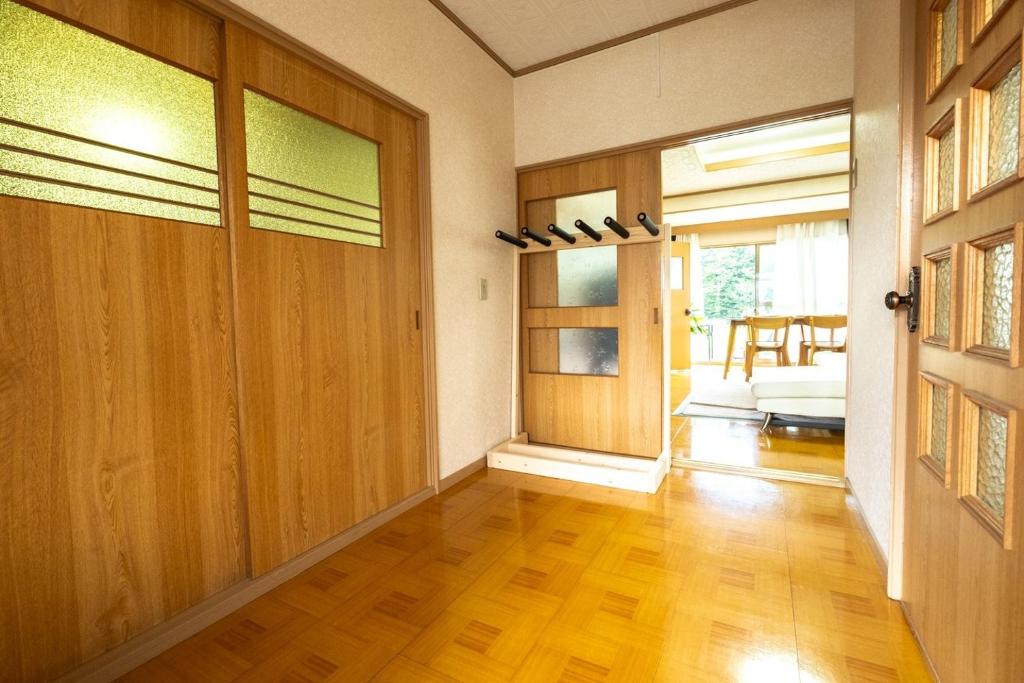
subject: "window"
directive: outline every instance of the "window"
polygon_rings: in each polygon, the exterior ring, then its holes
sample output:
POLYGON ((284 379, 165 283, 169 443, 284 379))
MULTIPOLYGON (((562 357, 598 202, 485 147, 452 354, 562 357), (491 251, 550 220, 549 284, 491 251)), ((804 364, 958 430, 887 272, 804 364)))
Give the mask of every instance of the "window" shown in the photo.
POLYGON ((377 143, 349 132, 337 126, 246 89, 245 94, 246 143, 249 181, 250 226, 255 228, 377 247, 382 246, 380 195, 379 148, 377 143))
POLYGON ((0 66, 0 146, 0 194, 65 204, 217 226, 221 221, 213 82, 8 0, 0 0, 0 43, 4 48, 0 66))
POLYGON ((704 314, 707 319, 718 320, 727 320, 755 314, 769 314, 772 310, 775 274, 775 244, 758 244, 702 249, 700 253, 703 273, 704 299, 704 314))
POLYGON ((701 314, 703 318, 702 324, 710 333, 710 342, 694 343, 695 358, 710 360, 724 360, 731 320, 757 314, 764 315, 771 314, 774 308, 776 281, 776 245, 771 243, 705 248, 700 250, 704 306, 701 314))

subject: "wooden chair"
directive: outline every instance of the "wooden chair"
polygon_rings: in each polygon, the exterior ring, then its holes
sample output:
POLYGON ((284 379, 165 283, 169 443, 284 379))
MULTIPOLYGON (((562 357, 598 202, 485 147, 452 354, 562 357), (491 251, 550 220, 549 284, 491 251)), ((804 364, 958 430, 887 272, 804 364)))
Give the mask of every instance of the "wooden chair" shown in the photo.
POLYGON ((808 333, 809 339, 801 340, 799 365, 813 365, 815 353, 819 351, 836 352, 846 352, 846 346, 845 331, 848 324, 847 315, 826 315, 822 316, 809 316, 807 320, 808 333), (819 329, 828 331, 827 339, 820 339, 818 333, 819 329), (843 330, 842 338, 837 340, 837 334, 838 330, 843 330))
POLYGON ((781 366, 788 366, 790 362, 788 350, 789 332, 794 319, 790 317, 770 316, 772 317, 750 317, 746 318, 748 333, 748 339, 745 352, 745 369, 746 381, 750 380, 752 374, 754 357, 758 352, 765 351, 776 353, 776 363, 781 366), (762 332, 770 332, 770 338, 766 339, 762 337, 762 332))

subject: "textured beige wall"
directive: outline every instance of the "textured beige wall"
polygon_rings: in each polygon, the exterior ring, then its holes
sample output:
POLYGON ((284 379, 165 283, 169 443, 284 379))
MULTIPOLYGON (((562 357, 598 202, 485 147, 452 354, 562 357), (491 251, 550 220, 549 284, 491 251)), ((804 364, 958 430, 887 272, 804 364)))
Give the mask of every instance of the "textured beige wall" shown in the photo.
POLYGON ((515 79, 516 135, 516 164, 523 165, 604 149, 852 97, 853 0, 760 0, 752 3, 545 70, 515 79))
POLYGON ((442 478, 483 456, 487 448, 508 437, 510 402, 512 253, 493 238, 493 230, 515 227, 515 189, 512 79, 426 0, 236 0, 236 4, 430 114, 430 140, 440 449, 442 478), (491 286, 487 302, 478 300, 478 278, 487 277, 491 286))
POLYGON ((899 231, 900 49, 900 4, 891 0, 855 0, 854 136, 853 144, 858 166, 858 186, 851 194, 850 254, 851 262, 849 373, 846 443, 846 471, 852 487, 861 504, 869 526, 883 552, 888 554, 891 529, 892 482, 891 475, 895 386, 895 350, 897 317, 882 306, 882 295, 903 281, 897 272, 899 231))

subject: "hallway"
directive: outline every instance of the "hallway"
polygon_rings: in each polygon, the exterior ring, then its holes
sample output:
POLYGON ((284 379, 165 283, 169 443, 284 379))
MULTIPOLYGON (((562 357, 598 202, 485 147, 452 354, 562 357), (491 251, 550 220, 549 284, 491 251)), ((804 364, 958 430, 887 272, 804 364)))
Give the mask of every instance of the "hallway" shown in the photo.
POLYGON ((924 681, 931 680, 898 604, 885 598, 883 579, 859 519, 840 490, 700 472, 671 473, 657 495, 646 495, 490 469, 410 511, 125 677, 130 681, 332 680, 425 681, 539 680, 592 681, 924 681))

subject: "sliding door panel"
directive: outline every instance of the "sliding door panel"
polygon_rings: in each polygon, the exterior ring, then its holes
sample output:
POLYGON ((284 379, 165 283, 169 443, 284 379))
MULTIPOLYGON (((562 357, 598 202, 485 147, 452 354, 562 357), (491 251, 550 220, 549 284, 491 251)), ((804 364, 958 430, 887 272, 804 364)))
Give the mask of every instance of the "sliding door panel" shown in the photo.
POLYGON ((406 114, 241 28, 228 26, 229 63, 240 76, 228 87, 228 134, 249 145, 233 145, 235 169, 246 169, 243 182, 233 183, 234 215, 239 322, 237 334, 253 572, 260 575, 428 486, 425 442, 422 340, 418 321, 420 296, 418 158, 416 121, 406 114))
POLYGON ((215 110, 218 21, 171 1, 44 3, 55 13, 69 12, 78 27, 9 0, 0 0, 0 40, 13 51, 0 63, 0 137, 0 466, 0 669, 13 679, 47 680, 114 647, 244 578, 238 422, 233 361, 229 240, 221 220, 215 110), (162 29, 159 36, 138 30, 140 17, 162 29))

